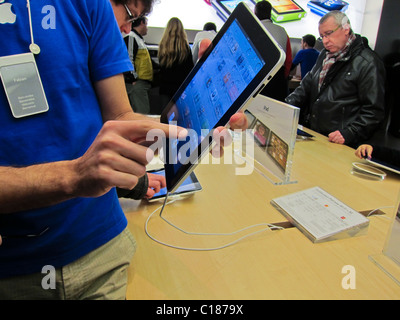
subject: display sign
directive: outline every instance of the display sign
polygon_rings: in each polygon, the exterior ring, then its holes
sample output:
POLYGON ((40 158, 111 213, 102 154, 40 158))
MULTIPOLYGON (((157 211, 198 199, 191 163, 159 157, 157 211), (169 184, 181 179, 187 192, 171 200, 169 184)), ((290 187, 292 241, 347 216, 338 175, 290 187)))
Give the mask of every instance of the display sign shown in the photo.
POLYGON ((259 94, 246 108, 245 113, 248 119, 248 128, 242 136, 242 144, 241 155, 249 163, 253 163, 256 170, 269 180, 275 184, 286 184, 291 182, 291 175, 292 161, 297 134, 297 130, 299 115, 299 108, 287 104, 259 94), (254 140, 254 148, 248 148, 249 140, 254 140))
POLYGON ((385 245, 381 254, 373 255, 369 256, 370 260, 372 261, 379 267, 391 278, 400 286, 400 194, 398 200, 396 204, 395 211, 395 216, 393 220, 392 225, 387 237, 385 245))

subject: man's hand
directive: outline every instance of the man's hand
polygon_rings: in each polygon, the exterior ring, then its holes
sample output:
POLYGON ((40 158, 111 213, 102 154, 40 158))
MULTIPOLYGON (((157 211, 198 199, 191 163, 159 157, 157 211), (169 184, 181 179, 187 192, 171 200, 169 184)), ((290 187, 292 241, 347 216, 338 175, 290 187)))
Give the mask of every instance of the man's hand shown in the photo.
POLYGON ((372 146, 367 144, 362 144, 364 145, 360 145, 355 152, 355 155, 361 159, 366 158, 371 159, 373 150, 373 148, 372 146))
POLYGON ((84 155, 74 161, 74 173, 76 181, 76 188, 73 192, 75 196, 92 197, 100 196, 106 193, 113 187, 117 187, 130 190, 134 188, 138 181, 138 179, 146 173, 146 166, 152 159, 154 155, 153 151, 145 145, 147 133, 151 130, 158 132, 160 137, 182 138, 187 135, 187 130, 179 127, 172 128, 168 125, 146 120, 136 120, 134 121, 110 121, 106 122, 96 138, 84 155))
POLYGON ((148 199, 152 198, 155 194, 159 192, 162 188, 166 187, 166 181, 164 176, 156 174, 148 173, 147 172, 148 180, 148 189, 145 197, 148 199))
POLYGON ((243 111, 239 111, 230 118, 229 124, 231 129, 234 130, 246 130, 248 127, 248 121, 246 116, 243 111))
POLYGON ((345 142, 345 140, 339 130, 338 130, 329 134, 328 137, 329 141, 335 143, 340 144, 344 144, 345 142))
MULTIPOLYGON (((216 143, 216 145, 212 148, 211 153, 216 158, 223 156, 224 152, 224 147, 229 146, 232 142, 232 137, 229 131, 224 127, 217 127, 213 133, 213 138, 216 143)), ((229 124, 231 130, 242 130, 240 131, 247 130, 248 124, 247 118, 244 113, 240 111, 232 116, 230 119, 229 124)))

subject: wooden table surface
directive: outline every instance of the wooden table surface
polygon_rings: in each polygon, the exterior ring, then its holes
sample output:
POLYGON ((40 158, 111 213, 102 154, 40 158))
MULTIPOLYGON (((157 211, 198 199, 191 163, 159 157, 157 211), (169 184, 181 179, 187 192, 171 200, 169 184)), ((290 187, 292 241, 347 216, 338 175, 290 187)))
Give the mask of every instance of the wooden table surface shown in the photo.
MULTIPOLYGON (((148 204, 144 201, 120 200, 128 219, 128 225, 137 240, 138 248, 129 270, 127 299, 300 299, 400 299, 400 287, 370 260, 369 256, 381 253, 391 224, 400 190, 400 176, 389 172, 384 181, 369 180, 350 174, 352 162, 358 161, 354 154, 354 150, 346 146, 329 143, 325 137, 308 130, 316 136, 313 140, 296 142, 294 153, 292 179, 298 182, 284 185, 275 185, 255 171, 248 175, 237 175, 237 169, 244 164, 226 164, 223 157, 218 164, 199 164, 195 172, 203 187, 202 191, 186 199, 177 201, 166 206, 163 213, 163 217, 185 231, 201 233, 231 233, 246 227, 261 224, 286 223, 286 219, 269 203, 271 199, 315 186, 319 186, 357 211, 371 211, 380 207, 383 214, 371 216, 367 235, 322 243, 314 244, 297 229, 288 224, 284 230, 270 230, 263 225, 232 235, 219 236, 211 235, 188 235, 171 226, 159 216, 161 202, 148 204), (355 289, 345 289, 341 284, 347 274, 345 266, 352 266, 355 273, 355 289), (148 223, 148 232, 158 240, 174 246, 200 250, 185 250, 172 248, 153 241, 145 232, 145 222, 155 210, 148 223), (261 231, 223 249, 206 251, 201 250, 224 246, 256 231, 261 231)), ((232 156, 230 148, 226 148, 226 156, 232 156)))

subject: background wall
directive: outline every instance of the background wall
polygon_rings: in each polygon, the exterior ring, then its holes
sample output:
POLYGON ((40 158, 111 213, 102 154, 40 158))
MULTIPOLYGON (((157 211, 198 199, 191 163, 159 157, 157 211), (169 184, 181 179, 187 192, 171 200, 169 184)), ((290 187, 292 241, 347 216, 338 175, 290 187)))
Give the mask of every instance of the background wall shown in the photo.
POLYGON ((384 1, 385 3, 388 1, 380 0, 367 0, 365 7, 364 16, 362 27, 360 33, 364 36, 368 38, 371 48, 375 48, 378 32, 379 27, 381 20, 381 14, 384 1))
MULTIPOLYGON (((155 30, 153 33, 159 33, 158 28, 162 30, 166 25, 169 19, 173 17, 178 17, 182 22, 186 30, 193 30, 197 31, 201 30, 206 22, 214 22, 219 30, 222 26, 224 22, 217 14, 215 9, 203 0, 161 0, 155 4, 153 11, 149 16, 148 26, 155 30)), ((347 0, 349 6, 346 13, 350 20, 353 28, 357 33, 361 33, 365 24, 364 17, 366 13, 369 20, 375 16, 380 16, 380 10, 382 6, 383 0, 347 0)), ((322 17, 310 11, 307 6, 308 0, 296 0, 296 3, 308 14, 300 20, 281 23, 287 32, 290 38, 300 38, 306 34, 312 34, 318 37, 318 21, 322 17)), ((366 36, 373 38, 373 42, 375 41, 378 24, 374 25, 368 21, 369 28, 365 28, 366 36)), ((154 37, 151 40, 154 45, 154 37)))
POLYGON ((400 0, 385 0, 383 4, 382 12, 375 48, 375 50, 384 61, 386 68, 386 101, 387 113, 387 128, 388 132, 385 138, 390 140, 390 145, 400 150, 400 65, 400 25, 399 21, 400 17, 400 0), (392 139, 394 137, 398 138, 395 140, 392 139))
MULTIPOLYGON (((385 62, 388 74, 386 105, 387 105, 387 115, 386 124, 373 140, 388 145, 393 146, 400 149, 400 50, 400 0, 346 0, 350 5, 347 13, 351 21, 354 31, 368 38, 370 47, 375 50, 385 62), (396 65, 397 57, 399 63, 396 65)), ((149 32, 145 39, 147 43, 151 45, 153 55, 156 56, 157 48, 165 27, 169 19, 174 16, 181 19, 187 32, 189 41, 193 41, 195 34, 201 29, 205 22, 212 21, 217 24, 219 30, 224 22, 216 14, 215 9, 207 5, 204 0, 162 0, 155 5, 153 12, 149 17, 149 32)), ((282 23, 292 40, 294 55, 300 47, 300 37, 307 33, 311 33, 318 37, 318 25, 319 17, 309 11, 306 4, 309 0, 296 0, 307 12, 307 17, 297 22, 282 23)))
POLYGON ((400 0, 385 0, 383 5, 379 28, 377 35, 375 50, 381 57, 385 57, 394 50, 393 45, 396 41, 400 39, 400 0))

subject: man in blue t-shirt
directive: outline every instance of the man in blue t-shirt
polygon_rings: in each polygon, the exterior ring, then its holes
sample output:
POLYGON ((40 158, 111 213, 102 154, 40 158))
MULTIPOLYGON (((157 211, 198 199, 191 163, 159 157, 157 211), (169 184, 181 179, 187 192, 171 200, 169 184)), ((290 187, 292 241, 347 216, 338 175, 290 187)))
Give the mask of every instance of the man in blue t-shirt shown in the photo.
POLYGON ((310 34, 306 34, 308 35, 303 36, 301 42, 302 49, 298 51, 292 63, 292 71, 299 63, 301 67, 301 78, 303 79, 305 76, 312 68, 314 66, 319 55, 319 51, 314 48, 316 42, 316 38, 310 34))
MULTIPOLYGON (((63 298, 70 299, 103 297, 108 298, 124 298, 124 274, 134 251, 134 242, 126 230, 127 221, 119 204, 115 187, 133 189, 145 172, 147 148, 134 142, 144 140, 148 131, 156 127, 168 134, 168 126, 150 120, 142 120, 132 112, 126 94, 122 73, 132 69, 120 31, 129 30, 132 19, 150 11, 154 0, 125 1, 111 0, 84 1, 80 0, 49 0, 43 5, 21 1, 1 4, 0 23, 0 57, 24 56, 33 48, 32 61, 37 65, 48 106, 48 111, 30 115, 28 111, 20 117, 14 117, 13 105, 8 102, 12 92, 0 86, 0 205, 0 232, 2 239, 0 250, 0 298, 8 299, 17 298, 63 298), (69 283, 65 282, 54 290, 44 290, 39 277, 45 266, 51 266, 57 273, 57 284, 60 279, 67 280, 65 265, 72 271, 69 283), (113 261, 113 265, 97 263, 97 273, 89 263, 94 257, 84 258, 93 253, 101 261, 113 261), (88 295, 66 291, 70 284, 84 288, 88 295), (92 290, 88 283, 104 288, 110 287, 114 290, 92 290), (125 252, 117 257, 109 256, 113 252, 125 252), (80 272, 90 275, 79 278, 80 272), (72 268, 78 260, 80 267, 72 268), (32 33, 26 30, 28 25, 32 33)), ((31 63, 19 66, 18 81, 31 81, 27 71, 31 63)), ((36 98, 37 92, 30 93, 26 88, 26 96, 17 98, 27 102, 36 98)), ((28 89, 39 82, 26 83, 28 89)))
MULTIPOLYGON (((116 187, 131 191, 146 172, 146 165, 150 159, 147 148, 141 144, 150 130, 156 129, 168 136, 170 127, 134 113, 131 109, 124 84, 123 73, 133 69, 120 32, 130 32, 132 20, 151 11, 154 0, 48 0, 45 5, 21 1, 1 2, 0 19, 0 58, 28 53, 32 49, 49 107, 47 111, 29 115, 29 108, 22 117, 13 117, 13 110, 3 86, 0 86, 0 232, 2 239, 0 250, 0 299, 121 299, 125 297, 127 268, 134 251, 135 243, 127 228, 127 220, 119 204, 116 187)), ((240 114, 231 120, 231 127, 246 127, 245 116, 240 114)), ((25 81, 30 78, 24 72, 25 65, 21 64, 18 68, 23 71, 14 81, 25 81)), ((17 97, 28 103, 31 98, 28 91, 24 97, 17 97)), ((174 135, 184 135, 186 130, 179 127, 174 135)))

